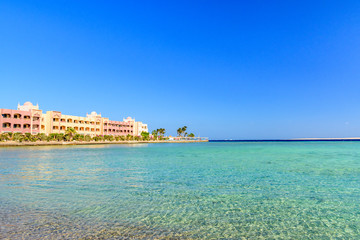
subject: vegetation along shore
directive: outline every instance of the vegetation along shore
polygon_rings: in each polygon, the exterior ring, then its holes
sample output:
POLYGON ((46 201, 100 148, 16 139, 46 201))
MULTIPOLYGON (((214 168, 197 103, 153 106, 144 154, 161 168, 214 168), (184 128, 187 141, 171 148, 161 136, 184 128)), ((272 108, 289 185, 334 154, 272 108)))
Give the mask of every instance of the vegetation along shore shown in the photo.
POLYGON ((13 133, 9 132, 0 134, 0 146, 26 146, 49 145, 75 145, 98 144, 123 144, 146 143, 163 143, 174 142, 178 143, 193 142, 208 142, 207 138, 194 137, 194 134, 187 134, 185 131, 187 127, 180 128, 185 130, 179 133, 177 137, 165 136, 164 135, 166 131, 162 128, 154 130, 151 135, 147 132, 142 132, 140 136, 134 136, 129 134, 125 136, 101 135, 94 136, 79 134, 72 128, 67 129, 65 133, 54 133, 47 135, 43 133, 34 134, 26 133, 25 134, 19 133, 13 133))

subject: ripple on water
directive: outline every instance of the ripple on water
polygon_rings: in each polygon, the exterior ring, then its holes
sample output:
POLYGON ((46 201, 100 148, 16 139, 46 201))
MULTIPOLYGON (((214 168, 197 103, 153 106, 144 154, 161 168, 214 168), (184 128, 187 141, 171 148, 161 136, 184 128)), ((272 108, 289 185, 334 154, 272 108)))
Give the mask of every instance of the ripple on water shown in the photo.
POLYGON ((208 143, 204 144, 179 144, 149 145, 139 148, 120 146, 107 146, 103 148, 88 148, 84 146, 63 148, 0 149, 0 223, 1 237, 9 239, 38 239, 46 237, 52 239, 199 239, 242 239, 360 239, 360 189, 360 143, 237 143, 208 143))

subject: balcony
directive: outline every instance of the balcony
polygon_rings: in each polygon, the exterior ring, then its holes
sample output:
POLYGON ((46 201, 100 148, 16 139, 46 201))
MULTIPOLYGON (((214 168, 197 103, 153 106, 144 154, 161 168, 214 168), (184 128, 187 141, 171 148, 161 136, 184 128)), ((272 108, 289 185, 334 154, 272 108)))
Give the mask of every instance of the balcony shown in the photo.
POLYGON ((21 114, 14 114, 14 119, 21 119, 21 114))
POLYGON ((11 128, 11 124, 9 123, 3 123, 2 126, 4 128, 11 128))

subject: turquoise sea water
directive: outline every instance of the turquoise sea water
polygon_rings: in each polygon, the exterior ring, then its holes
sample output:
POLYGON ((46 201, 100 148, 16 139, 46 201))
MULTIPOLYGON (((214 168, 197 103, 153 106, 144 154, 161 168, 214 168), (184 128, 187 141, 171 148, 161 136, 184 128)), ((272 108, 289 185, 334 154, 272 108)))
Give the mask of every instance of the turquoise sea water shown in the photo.
POLYGON ((360 239, 360 142, 266 142, 244 143, 204 143, 80 146, 52 147, 0 148, 0 239, 125 239, 129 238, 142 239, 346 239, 360 239))

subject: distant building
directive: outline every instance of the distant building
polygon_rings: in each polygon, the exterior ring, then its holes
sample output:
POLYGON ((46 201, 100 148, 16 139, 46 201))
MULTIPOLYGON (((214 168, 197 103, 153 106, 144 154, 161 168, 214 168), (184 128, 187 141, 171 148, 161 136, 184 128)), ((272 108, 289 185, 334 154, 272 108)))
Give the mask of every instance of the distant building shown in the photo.
POLYGON ((141 134, 141 132, 148 132, 148 128, 147 124, 145 124, 141 122, 135 122, 135 119, 130 118, 132 117, 128 117, 125 119, 124 117, 123 122, 130 123, 134 125, 134 129, 135 135, 140 136, 141 134))
POLYGON ((74 128, 77 133, 91 136, 102 135, 112 135, 116 136, 127 135, 139 136, 143 130, 148 132, 147 124, 143 124, 142 122, 136 122, 130 116, 122 121, 117 121, 109 120, 109 118, 105 118, 95 112, 92 112, 85 117, 66 115, 58 111, 48 111, 44 113, 40 110, 38 105, 34 106, 31 102, 27 102, 22 105, 18 104, 18 110, 4 109, 0 109, 0 133, 9 132, 31 133, 32 134, 43 133, 47 134, 56 133, 65 133, 66 129, 70 128, 74 128))

